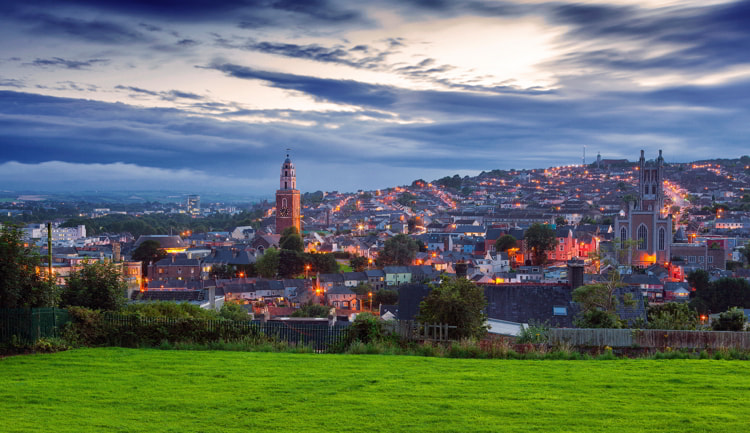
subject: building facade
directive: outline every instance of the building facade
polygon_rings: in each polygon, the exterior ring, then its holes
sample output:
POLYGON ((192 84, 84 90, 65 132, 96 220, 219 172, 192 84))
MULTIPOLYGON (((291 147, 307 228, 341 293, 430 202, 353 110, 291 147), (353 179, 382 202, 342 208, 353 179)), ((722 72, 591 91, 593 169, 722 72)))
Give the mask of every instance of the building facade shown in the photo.
POLYGON ((288 155, 281 167, 280 180, 280 188, 276 192, 276 234, 282 234, 285 228, 294 226, 301 235, 301 209, 300 192, 296 187, 296 175, 295 168, 288 155))
POLYGON ((187 213, 192 216, 196 216, 200 215, 200 195, 188 195, 187 198, 186 209, 187 207, 187 213))
POLYGON ((638 266, 647 266, 657 263, 663 264, 669 262, 671 255, 670 251, 672 236, 672 217, 664 208, 664 160, 660 149, 658 158, 654 161, 646 161, 642 149, 638 169, 639 182, 638 187, 639 192, 637 203, 630 203, 627 212, 615 219, 615 236, 624 252, 627 264, 638 266), (627 241, 632 241, 629 246, 627 241))

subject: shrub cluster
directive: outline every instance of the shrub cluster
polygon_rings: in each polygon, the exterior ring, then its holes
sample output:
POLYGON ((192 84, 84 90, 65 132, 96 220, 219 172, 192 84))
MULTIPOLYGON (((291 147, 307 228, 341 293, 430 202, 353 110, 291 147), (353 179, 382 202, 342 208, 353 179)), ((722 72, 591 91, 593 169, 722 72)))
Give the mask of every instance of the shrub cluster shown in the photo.
POLYGON ((72 320, 63 333, 64 337, 72 346, 89 346, 156 347, 165 342, 171 344, 182 343, 203 345, 219 341, 228 342, 245 341, 266 342, 267 338, 261 333, 257 326, 249 322, 222 320, 208 321, 204 319, 188 317, 168 318, 148 318, 136 313, 113 316, 109 313, 90 310, 78 307, 68 309, 72 320))

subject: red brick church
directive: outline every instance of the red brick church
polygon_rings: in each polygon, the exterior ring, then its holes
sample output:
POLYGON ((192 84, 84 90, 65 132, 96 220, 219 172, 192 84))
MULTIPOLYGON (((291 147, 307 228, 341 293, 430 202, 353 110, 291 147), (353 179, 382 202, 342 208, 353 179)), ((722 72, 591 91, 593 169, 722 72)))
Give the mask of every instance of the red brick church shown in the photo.
POLYGON ((658 159, 646 161, 641 149, 638 171, 639 181, 638 185, 639 191, 637 202, 629 204, 629 208, 615 220, 615 234, 621 245, 626 245, 625 241, 632 240, 634 245, 626 254, 627 265, 648 266, 657 263, 663 264, 670 261, 670 251, 672 235, 672 217, 664 208, 664 193, 663 189, 664 175, 664 160, 660 149, 658 159))

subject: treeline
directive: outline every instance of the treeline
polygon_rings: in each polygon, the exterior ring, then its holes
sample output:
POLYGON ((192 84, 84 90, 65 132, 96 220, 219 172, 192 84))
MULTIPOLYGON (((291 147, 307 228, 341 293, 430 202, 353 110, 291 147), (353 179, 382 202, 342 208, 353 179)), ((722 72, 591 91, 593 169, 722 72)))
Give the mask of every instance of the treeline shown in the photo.
POLYGON ((105 233, 119 233, 128 232, 135 236, 154 234, 179 234, 188 230, 194 233, 202 233, 212 231, 229 231, 238 226, 251 226, 258 228, 264 213, 260 210, 250 212, 246 211, 236 215, 224 214, 217 214, 203 218, 195 219, 185 214, 150 214, 137 217, 129 215, 111 215, 95 218, 70 218, 61 227, 75 227, 79 225, 84 225, 89 236, 105 233))

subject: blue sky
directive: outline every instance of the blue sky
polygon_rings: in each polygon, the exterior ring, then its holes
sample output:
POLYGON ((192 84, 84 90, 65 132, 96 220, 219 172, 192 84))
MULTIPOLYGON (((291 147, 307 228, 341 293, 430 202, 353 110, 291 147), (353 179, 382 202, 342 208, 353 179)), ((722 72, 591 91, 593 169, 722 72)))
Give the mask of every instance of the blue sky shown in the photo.
POLYGON ((603 158, 636 158, 642 148, 653 158, 661 148, 668 163, 749 154, 750 119, 750 1, 692 0, 557 1, 421 0, 367 1, 286 0, 176 1, 171 0, 111 1, 41 1, 0 4, 0 189, 62 190, 116 190, 247 191, 254 195, 270 194, 277 187, 279 167, 290 147, 302 191, 372 189, 491 169, 532 168, 580 163, 584 145, 590 162, 600 152, 603 158))

